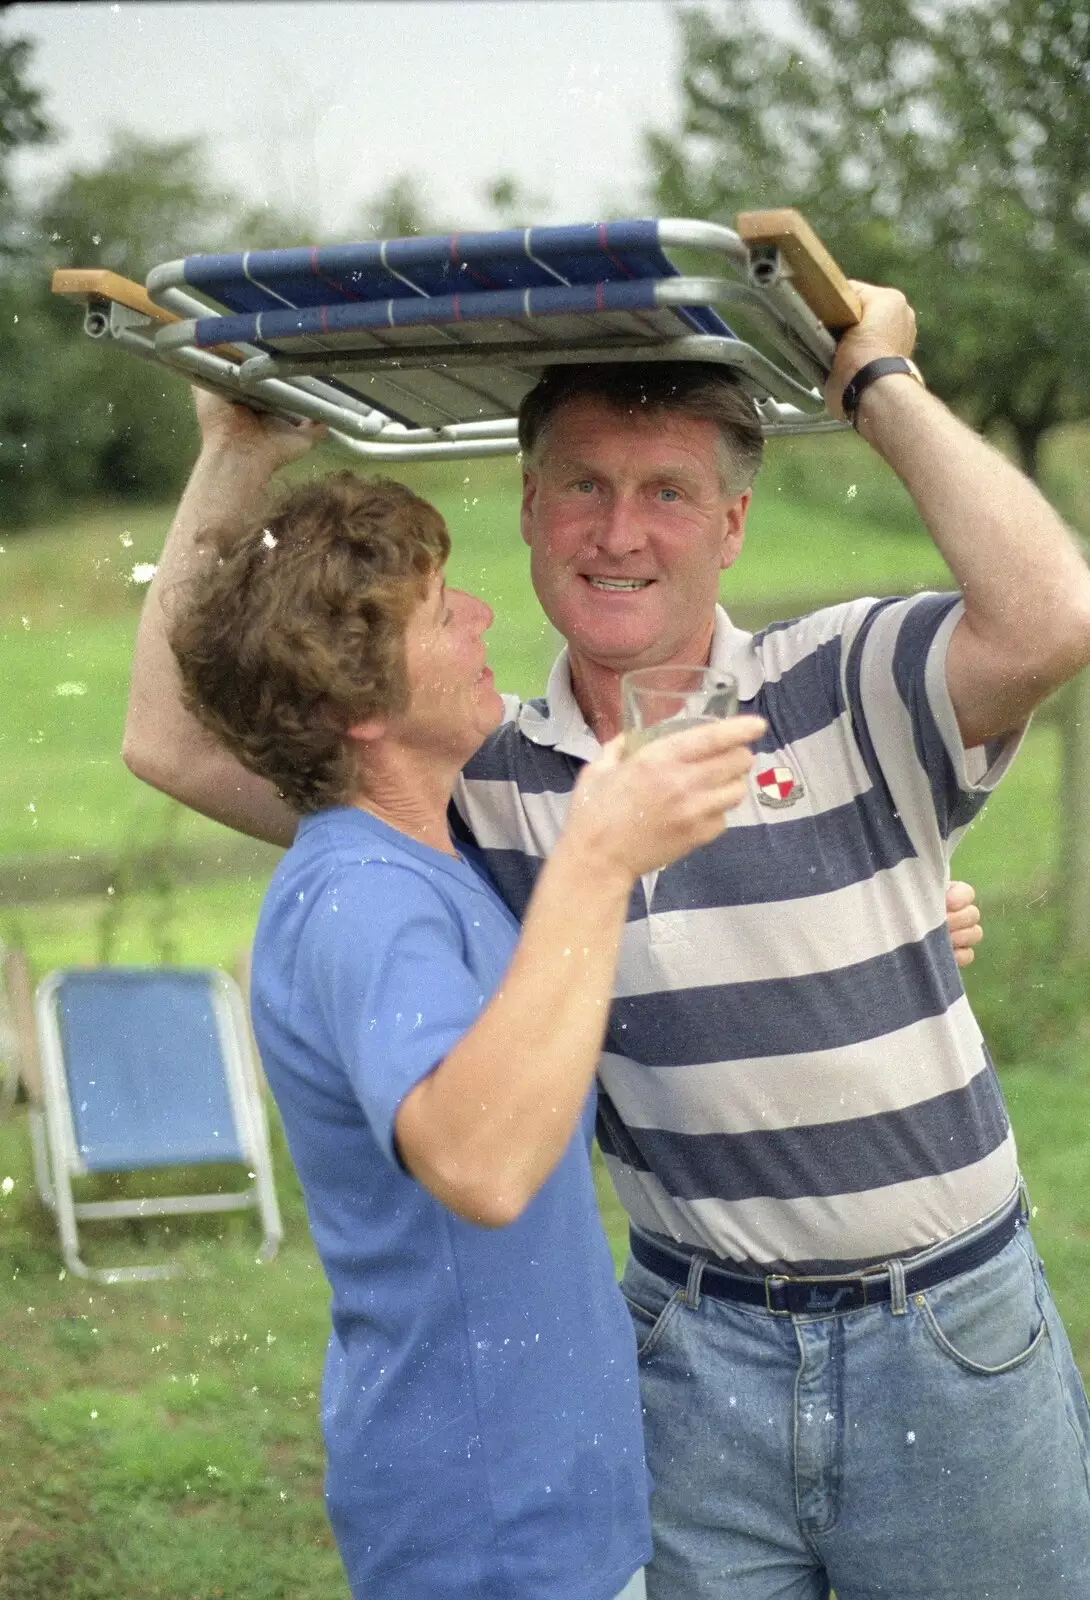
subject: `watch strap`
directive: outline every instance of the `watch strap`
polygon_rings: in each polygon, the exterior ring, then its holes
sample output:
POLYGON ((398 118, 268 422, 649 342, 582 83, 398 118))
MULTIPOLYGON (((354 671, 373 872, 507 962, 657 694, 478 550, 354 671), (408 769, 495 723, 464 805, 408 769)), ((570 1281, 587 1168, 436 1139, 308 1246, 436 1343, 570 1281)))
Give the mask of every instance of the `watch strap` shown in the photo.
POLYGON ((857 427, 858 408, 861 396, 870 385, 881 377, 894 374, 908 375, 923 387, 925 382, 919 369, 911 359, 901 354, 873 359, 860 368, 842 391, 841 405, 846 417, 857 427))

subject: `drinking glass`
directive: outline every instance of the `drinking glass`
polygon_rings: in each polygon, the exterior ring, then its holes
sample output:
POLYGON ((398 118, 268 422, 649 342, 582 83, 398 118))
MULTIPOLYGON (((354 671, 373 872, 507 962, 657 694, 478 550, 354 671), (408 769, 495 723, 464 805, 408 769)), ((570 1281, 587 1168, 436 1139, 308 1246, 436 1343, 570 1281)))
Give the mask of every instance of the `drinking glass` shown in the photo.
POLYGON ((735 677, 716 668, 667 665, 634 670, 624 675, 621 680, 622 724, 625 734, 625 753, 630 754, 653 739, 703 723, 735 715, 738 711, 738 686, 735 677))

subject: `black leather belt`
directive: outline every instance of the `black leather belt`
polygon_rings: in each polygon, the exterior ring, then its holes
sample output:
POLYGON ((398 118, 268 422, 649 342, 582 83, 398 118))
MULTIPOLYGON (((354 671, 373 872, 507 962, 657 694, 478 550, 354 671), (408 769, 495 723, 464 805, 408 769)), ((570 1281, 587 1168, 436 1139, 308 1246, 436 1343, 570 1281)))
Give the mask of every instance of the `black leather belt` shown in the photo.
MULTIPOLYGON (((851 1276, 752 1276, 736 1273, 705 1259, 699 1282, 699 1293, 717 1299, 760 1307, 776 1314, 816 1314, 854 1310, 891 1300, 891 1276, 889 1270, 875 1270, 851 1276)), ((999 1253, 1012 1239, 1023 1220, 1020 1199, 998 1221, 966 1241, 914 1265, 904 1264, 904 1287, 907 1295, 932 1287, 979 1266, 999 1253)), ((645 1268, 684 1288, 688 1285, 699 1251, 687 1256, 665 1249, 633 1230, 630 1237, 632 1255, 645 1268)))

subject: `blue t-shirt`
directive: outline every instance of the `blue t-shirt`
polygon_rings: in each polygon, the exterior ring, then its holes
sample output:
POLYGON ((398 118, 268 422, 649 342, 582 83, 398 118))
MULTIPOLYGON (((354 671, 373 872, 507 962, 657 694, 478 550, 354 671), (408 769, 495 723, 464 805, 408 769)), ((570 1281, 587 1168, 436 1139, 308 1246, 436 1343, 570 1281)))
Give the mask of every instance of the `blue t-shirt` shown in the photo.
POLYGON ((304 819, 266 894, 253 951, 253 1017, 259 1047, 304 1191, 312 1234, 332 1288, 332 1325, 322 1397, 329 1515, 355 1596, 389 1600, 610 1600, 651 1554, 633 1333, 598 1217, 589 1159, 594 1095, 560 1163, 521 1217, 505 1229, 481 1229, 451 1214, 401 1167, 393 1145, 394 1115, 408 1091, 436 1067, 485 1007, 511 959, 519 926, 486 879, 465 861, 422 846, 356 808, 338 808, 304 819))

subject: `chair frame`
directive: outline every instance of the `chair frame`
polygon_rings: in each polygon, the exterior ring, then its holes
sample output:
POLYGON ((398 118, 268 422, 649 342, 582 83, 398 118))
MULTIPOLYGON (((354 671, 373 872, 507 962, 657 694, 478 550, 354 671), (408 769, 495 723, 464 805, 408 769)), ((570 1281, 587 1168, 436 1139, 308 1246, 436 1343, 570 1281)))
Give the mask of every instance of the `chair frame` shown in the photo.
MULTIPOLYGON (((56 1216, 65 1264, 74 1275, 104 1283, 151 1280, 176 1276, 182 1268, 174 1263, 93 1268, 82 1259, 78 1230, 80 1220, 111 1220, 257 1209, 264 1234, 258 1258, 267 1262, 276 1255, 283 1233, 274 1182, 267 1122, 246 1011, 238 984, 227 974, 215 968, 185 969, 208 977, 226 1080, 241 1156, 255 1181, 239 1192, 173 1196, 150 1196, 107 1201, 75 1201, 71 1181, 90 1172, 79 1154, 56 1003, 67 975, 85 969, 69 968, 51 972, 39 983, 34 1001, 42 1076, 42 1107, 30 1106, 30 1123, 36 1184, 43 1203, 56 1216)), ((121 1171, 151 1170, 136 1164, 121 1171)), ((159 969, 125 969, 153 973, 159 969)))
MULTIPOLYGON (((840 431, 847 425, 827 413, 822 391, 835 351, 837 334, 858 319, 858 300, 836 265, 797 212, 743 213, 735 230, 703 221, 665 219, 656 223, 659 248, 702 252, 716 268, 712 274, 650 279, 656 308, 741 307, 760 330, 765 350, 741 339, 699 332, 633 336, 561 333, 563 317, 505 315, 506 340, 483 311, 466 312, 456 327, 421 317, 410 327, 394 322, 395 307, 423 303, 389 301, 390 325, 359 331, 351 348, 342 337, 305 335, 308 349, 276 353, 239 339, 205 347, 197 326, 211 318, 237 322, 187 286, 186 261, 167 262, 150 270, 146 290, 111 273, 66 270, 54 275, 54 292, 82 297, 86 303, 84 330, 229 398, 280 416, 325 422, 340 449, 366 460, 419 460, 515 454, 519 450, 514 416, 423 427, 406 425, 337 383, 338 375, 381 377, 423 368, 457 375, 505 360, 531 383, 539 370, 556 363, 698 361, 730 366, 753 398, 766 437, 840 431)), ((522 242, 522 233, 494 236, 522 242)))

